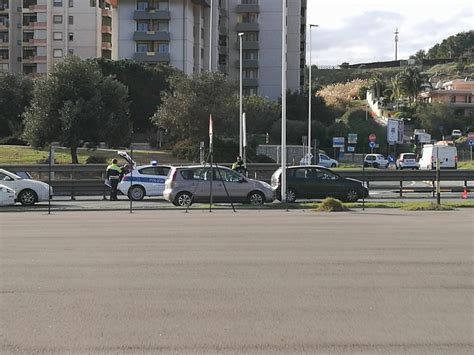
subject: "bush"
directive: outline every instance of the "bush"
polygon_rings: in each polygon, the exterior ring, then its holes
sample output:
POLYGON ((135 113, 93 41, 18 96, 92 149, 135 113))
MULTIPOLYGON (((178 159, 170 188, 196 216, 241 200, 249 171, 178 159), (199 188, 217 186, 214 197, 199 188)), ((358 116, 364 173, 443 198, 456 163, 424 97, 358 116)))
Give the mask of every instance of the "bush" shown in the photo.
POLYGON ((403 210, 412 211, 447 211, 454 210, 454 208, 450 206, 438 204, 433 202, 429 202, 431 203, 424 203, 412 204, 405 206, 402 207, 403 210))
POLYGON ((104 157, 103 156, 91 155, 86 160, 86 164, 105 164, 107 163, 107 159, 104 157))
POLYGON ((199 143, 197 142, 193 142, 189 140, 185 140, 177 142, 174 146, 173 145, 172 152, 173 156, 175 156, 180 159, 192 161, 194 161, 198 160, 199 154, 199 143))
POLYGON ((27 142, 17 137, 13 136, 9 136, 1 139, 0 140, 0 145, 12 145, 27 146, 28 144, 27 142))
POLYGON ((329 197, 324 199, 316 209, 316 211, 333 212, 344 211, 348 211, 348 209, 340 200, 333 198, 329 197))

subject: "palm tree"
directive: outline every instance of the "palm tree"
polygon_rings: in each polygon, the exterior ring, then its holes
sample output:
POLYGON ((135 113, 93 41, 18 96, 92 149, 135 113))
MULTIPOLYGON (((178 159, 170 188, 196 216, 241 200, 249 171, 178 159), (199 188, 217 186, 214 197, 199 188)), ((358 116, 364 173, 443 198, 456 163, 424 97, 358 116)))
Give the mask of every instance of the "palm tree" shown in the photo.
POLYGON ((391 101, 395 100, 396 102, 396 107, 398 111, 399 105, 399 100, 401 96, 402 92, 402 82, 399 74, 395 75, 397 76, 391 78, 391 87, 392 93, 390 97, 391 101))
POLYGON ((370 88, 376 95, 377 99, 381 97, 381 94, 385 86, 385 84, 382 77, 380 73, 376 73, 371 77, 370 82, 370 88))
POLYGON ((425 86, 427 81, 426 79, 426 75, 422 74, 417 68, 409 68, 407 67, 399 74, 401 87, 401 92, 408 97, 410 106, 411 106, 412 102, 416 102, 416 99, 418 95, 422 90, 425 86))

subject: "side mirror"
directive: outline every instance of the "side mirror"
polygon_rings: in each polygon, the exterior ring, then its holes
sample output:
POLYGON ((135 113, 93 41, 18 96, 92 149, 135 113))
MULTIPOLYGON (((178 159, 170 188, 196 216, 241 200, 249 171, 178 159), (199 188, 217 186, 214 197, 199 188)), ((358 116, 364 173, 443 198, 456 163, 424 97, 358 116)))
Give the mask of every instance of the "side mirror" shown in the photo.
POLYGON ((248 181, 244 178, 240 178, 239 181, 239 183, 245 183, 248 181))

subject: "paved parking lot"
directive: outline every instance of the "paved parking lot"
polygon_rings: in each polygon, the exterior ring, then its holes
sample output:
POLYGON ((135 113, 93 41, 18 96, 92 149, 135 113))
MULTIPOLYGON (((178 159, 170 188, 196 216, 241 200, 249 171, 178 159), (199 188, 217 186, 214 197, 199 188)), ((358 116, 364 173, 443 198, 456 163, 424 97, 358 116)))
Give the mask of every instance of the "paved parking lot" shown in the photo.
POLYGON ((43 212, 0 214, 0 353, 79 353, 116 354, 197 353, 201 354, 260 353, 350 353, 471 354, 474 349, 473 249, 474 221, 472 208, 450 212, 407 212, 396 210, 375 210, 344 213, 317 213, 310 211, 239 211, 221 210, 210 213, 203 211, 142 211, 131 214, 125 211, 107 212, 65 212, 48 215, 43 212))

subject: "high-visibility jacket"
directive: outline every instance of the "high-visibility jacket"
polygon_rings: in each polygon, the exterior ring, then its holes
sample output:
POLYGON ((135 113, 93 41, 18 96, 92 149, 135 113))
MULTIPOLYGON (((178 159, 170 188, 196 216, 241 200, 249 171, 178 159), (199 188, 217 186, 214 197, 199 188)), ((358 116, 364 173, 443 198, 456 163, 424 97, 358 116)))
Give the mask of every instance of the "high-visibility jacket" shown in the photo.
POLYGON ((107 179, 119 179, 121 174, 122 174, 122 168, 120 167, 116 164, 111 164, 107 167, 106 171, 107 179))

